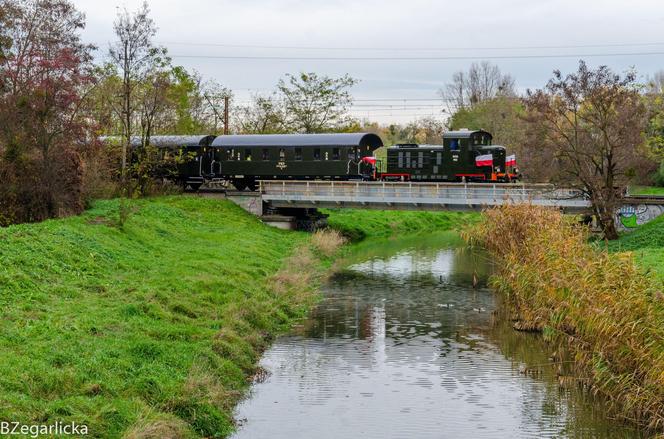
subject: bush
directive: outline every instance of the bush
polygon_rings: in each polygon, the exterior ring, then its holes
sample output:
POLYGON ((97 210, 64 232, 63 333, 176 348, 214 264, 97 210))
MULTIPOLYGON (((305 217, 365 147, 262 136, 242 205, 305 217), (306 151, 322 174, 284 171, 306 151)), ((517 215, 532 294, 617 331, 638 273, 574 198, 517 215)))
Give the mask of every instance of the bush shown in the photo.
MULTIPOLYGON (((82 164, 79 154, 71 148, 65 148, 55 153, 51 154, 46 161, 37 153, 11 161, 0 157, 0 226, 5 226, 16 223, 41 221, 49 218, 66 216, 79 213, 84 209, 83 196, 82 164)), ((0 155, 4 151, 0 147, 0 155)))
POLYGON ((653 183, 655 186, 664 187, 664 161, 662 161, 658 169, 654 174, 653 172, 652 179, 653 183))

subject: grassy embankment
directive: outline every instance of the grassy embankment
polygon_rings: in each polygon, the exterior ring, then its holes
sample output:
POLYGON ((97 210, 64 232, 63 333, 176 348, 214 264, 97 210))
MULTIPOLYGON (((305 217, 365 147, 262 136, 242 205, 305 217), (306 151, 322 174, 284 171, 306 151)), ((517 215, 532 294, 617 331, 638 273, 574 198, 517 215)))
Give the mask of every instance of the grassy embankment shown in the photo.
POLYGON ((654 220, 639 227, 635 230, 625 233, 617 240, 610 243, 608 248, 613 252, 632 252, 637 264, 662 281, 664 281, 664 216, 660 216, 654 220))
POLYGON ((629 189, 629 193, 632 195, 657 195, 664 196, 664 187, 650 186, 631 186, 629 189))
MULTIPOLYGON (((338 236, 281 231, 264 225, 229 202, 189 197, 163 197, 132 202, 136 210, 121 230, 114 225, 119 201, 100 201, 81 216, 0 229, 0 294, 2 318, 0 322, 0 419, 45 424, 62 421, 89 425, 91 437, 223 437, 233 430, 232 408, 247 388, 260 354, 275 334, 288 328, 294 320, 304 315, 315 299, 315 286, 340 243, 338 236)), ((342 211, 333 213, 330 223, 354 236, 382 236, 434 227, 449 227, 461 217, 446 214, 355 212, 342 211)))
MULTIPOLYGON (((661 281, 645 274, 629 253, 613 253, 589 244, 587 231, 556 211, 530 206, 505 206, 484 212, 483 221, 466 232, 467 240, 486 246, 499 260, 499 271, 492 281, 498 290, 505 293, 515 312, 515 327, 522 329, 542 330, 546 338, 561 343, 557 360, 560 364, 571 359, 577 368, 574 377, 561 377, 561 382, 574 381, 606 396, 610 402, 616 415, 656 430, 664 430, 664 298, 661 281), (561 352, 571 352, 571 358, 560 358, 561 352)), ((639 241, 639 234, 624 238, 626 243, 639 241)))
POLYGON ((397 211, 343 209, 329 209, 323 211, 330 215, 328 222, 331 228, 337 230, 352 241, 360 241, 367 237, 376 238, 388 238, 394 236, 402 236, 406 234, 415 234, 433 231, 461 229, 465 226, 478 220, 480 215, 474 212, 449 212, 397 211))

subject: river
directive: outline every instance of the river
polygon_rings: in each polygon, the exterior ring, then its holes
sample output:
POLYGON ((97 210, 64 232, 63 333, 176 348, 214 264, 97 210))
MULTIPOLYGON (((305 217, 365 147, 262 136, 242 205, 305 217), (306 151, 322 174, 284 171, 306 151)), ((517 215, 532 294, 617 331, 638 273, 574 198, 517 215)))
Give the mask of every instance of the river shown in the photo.
POLYGON ((323 299, 308 319, 286 336, 279 338, 260 360, 265 371, 235 412, 239 425, 235 439, 289 438, 560 438, 640 438, 639 432, 607 418, 603 404, 575 386, 562 388, 542 336, 514 331, 500 315, 500 297, 485 285, 491 268, 487 255, 462 247, 457 236, 449 233, 380 242, 357 247, 343 270, 335 273, 323 288, 323 299))

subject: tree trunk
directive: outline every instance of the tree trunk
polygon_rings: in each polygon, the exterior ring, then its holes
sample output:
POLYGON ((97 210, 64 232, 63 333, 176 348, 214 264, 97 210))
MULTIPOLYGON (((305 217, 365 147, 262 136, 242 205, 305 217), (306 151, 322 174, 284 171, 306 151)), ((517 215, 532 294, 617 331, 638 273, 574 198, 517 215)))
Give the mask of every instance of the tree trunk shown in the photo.
POLYGON ((608 201, 603 199, 599 199, 596 197, 592 197, 591 201, 593 205, 596 217, 599 225, 606 239, 611 240, 617 239, 619 237, 616 226, 615 217, 616 203, 612 201, 608 201))

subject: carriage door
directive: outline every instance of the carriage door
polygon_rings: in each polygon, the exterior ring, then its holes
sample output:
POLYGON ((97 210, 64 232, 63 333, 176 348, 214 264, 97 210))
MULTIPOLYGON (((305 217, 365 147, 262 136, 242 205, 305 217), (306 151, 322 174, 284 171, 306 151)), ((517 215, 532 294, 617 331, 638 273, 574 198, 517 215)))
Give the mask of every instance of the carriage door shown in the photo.
POLYGON ((214 153, 213 155, 214 148, 209 148, 203 147, 200 157, 201 162, 200 165, 200 176, 208 176, 213 173, 213 168, 214 153))

